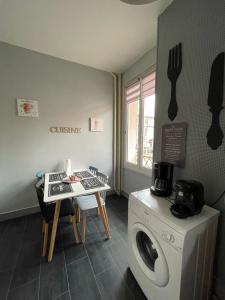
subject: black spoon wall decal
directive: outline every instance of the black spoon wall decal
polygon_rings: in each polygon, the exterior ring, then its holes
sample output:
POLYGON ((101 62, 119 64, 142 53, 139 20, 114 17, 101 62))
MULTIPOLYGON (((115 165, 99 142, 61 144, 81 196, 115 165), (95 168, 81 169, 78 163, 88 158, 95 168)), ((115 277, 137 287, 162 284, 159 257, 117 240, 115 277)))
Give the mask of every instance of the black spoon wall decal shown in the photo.
POLYGON ((170 103, 168 109, 168 116, 171 121, 173 121, 177 115, 178 109, 178 107, 176 97, 176 83, 182 69, 182 44, 180 43, 177 45, 169 51, 169 57, 167 73, 168 77, 171 82, 171 98, 170 103))
POLYGON ((219 54, 214 60, 211 69, 210 82, 209 86, 208 99, 208 105, 210 108, 209 110, 212 114, 212 121, 211 126, 207 134, 207 142, 211 149, 216 150, 220 146, 221 146, 224 135, 220 125, 220 121, 219 119, 220 113, 223 108, 222 104, 223 102, 223 93, 224 85, 223 87, 224 79, 224 69, 225 53, 223 52, 219 54))

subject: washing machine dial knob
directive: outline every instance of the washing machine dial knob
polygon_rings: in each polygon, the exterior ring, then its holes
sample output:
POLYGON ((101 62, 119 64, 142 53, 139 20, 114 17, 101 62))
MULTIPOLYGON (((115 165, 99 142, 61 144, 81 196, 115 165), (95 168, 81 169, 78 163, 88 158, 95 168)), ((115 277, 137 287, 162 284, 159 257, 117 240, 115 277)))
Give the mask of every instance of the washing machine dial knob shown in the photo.
POLYGON ((171 234, 168 233, 166 236, 167 241, 170 241, 171 237, 171 234))
POLYGON ((175 240, 175 239, 173 235, 171 234, 170 240, 173 244, 175 240))
POLYGON ((174 240, 174 236, 172 234, 168 233, 166 236, 167 241, 172 242, 173 244, 174 240))

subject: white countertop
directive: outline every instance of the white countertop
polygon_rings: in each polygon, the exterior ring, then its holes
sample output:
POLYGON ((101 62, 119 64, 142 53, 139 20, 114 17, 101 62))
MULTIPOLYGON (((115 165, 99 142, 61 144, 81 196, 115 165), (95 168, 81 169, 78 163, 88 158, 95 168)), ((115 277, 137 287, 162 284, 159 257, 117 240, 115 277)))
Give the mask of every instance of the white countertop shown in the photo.
MULTIPOLYGON (((110 190, 110 186, 106 184, 104 184, 104 187, 100 187, 92 189, 85 190, 83 186, 80 182, 72 183, 71 186, 73 191, 69 193, 59 194, 60 195, 49 196, 49 185, 52 184, 58 183, 62 182, 60 181, 49 182, 49 175, 54 174, 62 173, 63 171, 59 172, 55 172, 47 173, 45 175, 45 180, 44 197, 44 201, 45 203, 54 202, 58 200, 66 199, 67 198, 76 197, 84 195, 96 193, 97 192, 106 191, 110 190)), ((73 172, 87 171, 90 172, 88 169, 81 169, 77 170, 73 170, 73 172)))

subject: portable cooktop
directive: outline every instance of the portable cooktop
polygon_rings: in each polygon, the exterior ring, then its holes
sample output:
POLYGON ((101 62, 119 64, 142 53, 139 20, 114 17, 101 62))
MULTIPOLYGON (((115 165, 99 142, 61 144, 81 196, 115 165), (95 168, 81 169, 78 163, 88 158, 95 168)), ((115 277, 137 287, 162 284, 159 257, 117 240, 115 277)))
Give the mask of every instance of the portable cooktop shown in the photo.
POLYGON ((93 178, 94 176, 91 172, 87 171, 79 171, 81 172, 77 171, 79 172, 74 172, 74 175, 83 178, 81 179, 88 178, 93 178))
POLYGON ((69 193, 73 191, 71 185, 71 184, 60 182, 62 183, 59 183, 49 184, 49 191, 48 189, 49 196, 55 196, 60 194, 69 193))
POLYGON ((61 181, 66 177, 67 177, 66 173, 64 172, 60 173, 56 173, 52 174, 49 175, 49 182, 60 181, 61 181))
POLYGON ((106 186, 95 177, 91 178, 81 180, 81 184, 82 184, 85 190, 93 189, 94 188, 102 187, 106 186))

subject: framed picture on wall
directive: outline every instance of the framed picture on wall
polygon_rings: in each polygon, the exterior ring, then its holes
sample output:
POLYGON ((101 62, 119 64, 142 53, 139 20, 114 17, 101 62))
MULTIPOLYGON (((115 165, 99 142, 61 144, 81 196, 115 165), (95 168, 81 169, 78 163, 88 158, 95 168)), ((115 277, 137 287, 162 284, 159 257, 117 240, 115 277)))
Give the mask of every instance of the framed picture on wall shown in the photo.
POLYGON ((103 119, 99 118, 90 118, 90 131, 95 132, 102 132, 103 130, 103 119))
POLYGON ((37 117, 39 116, 38 107, 38 101, 32 100, 28 100, 17 98, 17 106, 18 116, 27 117, 37 117))

